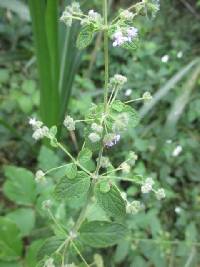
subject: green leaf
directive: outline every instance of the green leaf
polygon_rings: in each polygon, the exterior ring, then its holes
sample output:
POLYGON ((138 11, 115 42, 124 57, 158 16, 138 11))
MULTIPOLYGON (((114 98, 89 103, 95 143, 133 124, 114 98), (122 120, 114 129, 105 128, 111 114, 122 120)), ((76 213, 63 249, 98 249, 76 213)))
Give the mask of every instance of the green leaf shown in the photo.
POLYGON ((88 163, 92 157, 92 153, 91 150, 87 149, 89 148, 85 148, 81 150, 78 156, 78 161, 79 159, 80 164, 84 165, 88 163))
POLYGON ((6 215, 9 219, 16 223, 21 232, 21 236, 28 236, 34 227, 35 223, 35 213, 32 209, 28 208, 20 208, 13 211, 11 212, 6 215))
POLYGON ((107 247, 117 244, 120 240, 126 236, 127 232, 127 230, 125 226, 117 223, 113 223, 101 221, 94 221, 83 224, 80 229, 80 239, 83 243, 92 247, 100 248, 107 247))
POLYGON ((0 261, 0 267, 23 267, 21 263, 14 261, 16 262, 11 261, 13 262, 0 261))
POLYGON ((56 253, 56 251, 65 240, 65 238, 62 238, 54 236, 55 237, 51 237, 45 241, 41 248, 40 248, 38 253, 37 256, 38 260, 42 260, 45 256, 51 256, 55 251, 56 253))
POLYGON ((124 48, 130 51, 136 50, 139 46, 139 39, 137 38, 135 39, 131 42, 126 42, 121 46, 124 48))
POLYGON ((37 258, 38 252, 39 254, 39 251, 44 243, 44 240, 38 240, 31 242, 31 243, 30 247, 29 245, 26 251, 25 261, 25 265, 28 267, 36 267, 38 262, 37 258))
POLYGON ((40 150, 39 157, 38 155, 39 167, 43 170, 47 170, 51 168, 57 167, 59 165, 60 161, 58 156, 50 149, 45 146, 42 146, 40 150))
POLYGON ((66 174, 68 178, 72 179, 76 177, 77 173, 77 168, 76 164, 72 163, 68 164, 66 166, 66 174))
POLYGON ((116 186, 114 185, 112 185, 109 191, 104 193, 105 192, 102 192, 100 187, 100 183, 96 186, 95 190, 95 194, 97 201, 97 202, 103 209, 107 214, 107 215, 112 217, 116 219, 120 219, 126 216, 126 207, 124 199, 121 196, 120 192, 116 186))
POLYGON ((15 223, 6 218, 0 217, 0 259, 3 260, 10 261, 19 259, 21 255, 22 251, 22 241, 20 237, 20 231, 17 227, 15 223))
POLYGON ((8 179, 6 181, 3 186, 3 191, 6 197, 7 197, 11 200, 19 204, 22 204, 29 205, 34 203, 36 198, 36 187, 34 179, 34 175, 29 171, 23 168, 19 168, 14 166, 7 166, 3 169, 5 170, 5 175, 8 179))
POLYGON ((100 190, 102 193, 106 193, 110 191, 110 186, 111 188, 109 181, 105 180, 105 181, 100 182, 100 190))
POLYGON ((55 189, 55 195, 58 200, 65 199, 67 200, 78 199, 82 197, 87 194, 88 191, 90 186, 90 178, 86 173, 82 172, 78 172, 76 177, 72 179, 66 178, 68 177, 63 177, 57 185, 55 189))
POLYGON ((93 25, 86 25, 84 26, 83 26, 78 36, 77 41, 77 45, 78 49, 83 49, 90 45, 91 41, 92 42, 94 35, 95 29, 93 25))

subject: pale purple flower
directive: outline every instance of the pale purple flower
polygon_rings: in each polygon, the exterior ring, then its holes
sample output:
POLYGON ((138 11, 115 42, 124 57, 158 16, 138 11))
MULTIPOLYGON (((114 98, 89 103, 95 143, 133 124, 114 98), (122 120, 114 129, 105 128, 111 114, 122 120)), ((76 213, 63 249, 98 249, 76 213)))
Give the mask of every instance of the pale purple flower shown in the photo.
POLYGON ((113 38, 114 40, 113 45, 114 47, 123 45, 124 43, 128 41, 128 39, 125 35, 124 37, 122 31, 118 31, 114 33, 113 38))
POLYGON ((138 33, 138 29, 134 27, 131 27, 127 29, 127 33, 128 41, 130 42, 135 38, 137 37, 138 33))
POLYGON ((132 42, 134 38, 136 38, 138 34, 138 30, 134 27, 128 27, 130 28, 118 29, 113 35, 113 45, 114 47, 123 45, 124 43, 128 42, 132 42))
POLYGON ((120 140, 120 135, 118 134, 110 134, 106 135, 104 139, 104 143, 106 147, 111 147, 117 144, 120 140))

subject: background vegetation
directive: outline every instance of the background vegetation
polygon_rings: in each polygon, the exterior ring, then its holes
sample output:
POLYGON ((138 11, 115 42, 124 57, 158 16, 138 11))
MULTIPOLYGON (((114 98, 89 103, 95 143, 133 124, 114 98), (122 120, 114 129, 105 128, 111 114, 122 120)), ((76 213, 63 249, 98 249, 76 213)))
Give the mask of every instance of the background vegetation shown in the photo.
MULTIPOLYGON (((128 150, 132 149, 140 156, 135 168, 138 172, 158 179, 167 192, 167 199, 161 203, 150 197, 144 197, 145 210, 128 218, 128 224, 134 235, 114 248, 95 252, 103 256, 105 264, 112 258, 112 266, 121 266, 142 267, 151 266, 159 267, 172 266, 196 267, 200 265, 199 253, 200 203, 199 175, 200 171, 200 126, 200 91, 200 61, 199 56, 200 28, 200 2, 193 0, 174 1, 170 0, 162 0, 160 13, 154 21, 138 21, 143 40, 138 50, 132 53, 119 49, 110 49, 111 58, 110 69, 111 75, 118 73, 128 76, 128 85, 120 97, 129 100, 128 89, 132 89, 131 93, 132 97, 139 97, 148 89, 154 96, 154 101, 145 105, 137 104, 141 117, 141 123, 126 140, 111 152, 112 160, 117 163, 121 156, 125 156, 128 150), (176 146, 182 146, 182 152, 176 157, 172 156, 176 146)), ((43 1, 29 1, 29 5, 26 1, 0 0, 0 39, 0 105, 0 163, 2 167, 0 173, 1 192, 0 219, 0 267, 36 267, 36 254, 43 241, 51 231, 50 220, 41 209, 41 204, 44 199, 51 197, 53 182, 60 174, 56 173, 50 177, 48 186, 44 188, 36 188, 33 175, 38 168, 47 169, 65 161, 64 155, 56 153, 43 144, 35 144, 31 137, 31 131, 28 126, 28 118, 33 115, 40 116, 49 126, 55 123, 60 126, 66 110, 75 117, 81 119, 91 102, 96 102, 102 97, 103 67, 102 36, 97 36, 95 45, 90 46, 88 50, 81 53, 74 48, 74 39, 78 30, 78 25, 66 33, 57 19, 58 15, 54 13, 55 9, 49 5, 44 17, 39 15, 40 22, 34 20, 34 5, 43 1), (31 10, 36 43, 33 40, 29 6, 31 10), (41 32, 39 38, 37 27, 41 32), (36 65, 36 56, 39 60, 36 65)), ((81 143, 83 134, 80 126, 75 140, 60 128, 60 137, 74 154, 81 143)), ((56 216, 64 220, 75 214, 79 207, 77 203, 70 204, 66 207, 58 203, 54 207, 56 216)), ((127 183, 122 183, 121 187, 125 190, 130 198, 137 199, 141 197, 138 189, 127 183)), ((83 1, 83 8, 95 8, 101 12, 101 0, 83 1)), ((126 6, 134 1, 110 1, 110 13, 114 12, 118 6, 126 6)), ((100 211, 96 215, 92 206, 87 218, 91 220, 95 217, 102 219, 104 215, 100 211)), ((89 259, 93 257, 89 249, 85 254, 89 259)), ((60 11, 65 4, 62 0, 58 7, 60 11)), ((43 6, 37 6, 37 11, 42 11, 43 6)))

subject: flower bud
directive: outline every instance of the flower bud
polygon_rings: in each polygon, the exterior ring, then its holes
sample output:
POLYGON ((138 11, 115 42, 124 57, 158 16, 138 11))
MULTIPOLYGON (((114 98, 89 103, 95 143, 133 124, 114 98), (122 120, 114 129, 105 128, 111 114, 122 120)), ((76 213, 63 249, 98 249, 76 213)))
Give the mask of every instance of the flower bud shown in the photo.
POLYGON ((35 181, 38 183, 43 182, 47 179, 45 179, 45 174, 42 170, 38 170, 36 173, 35 177, 35 181))
POLYGON ((75 122, 73 118, 69 116, 66 116, 64 122, 63 123, 66 128, 70 131, 74 131, 75 129, 75 122))
POLYGON ((44 210, 49 209, 52 207, 52 201, 50 200, 46 200, 42 202, 42 207, 44 210))
POLYGON ((88 137, 92 143, 95 143, 100 141, 101 137, 96 133, 90 133, 88 137))
POLYGON ((165 190, 162 188, 161 188, 157 190, 156 194, 156 198, 159 200, 160 200, 166 197, 165 190))
POLYGON ((152 96, 149 92, 145 92, 142 97, 145 102, 151 101, 153 97, 152 96))

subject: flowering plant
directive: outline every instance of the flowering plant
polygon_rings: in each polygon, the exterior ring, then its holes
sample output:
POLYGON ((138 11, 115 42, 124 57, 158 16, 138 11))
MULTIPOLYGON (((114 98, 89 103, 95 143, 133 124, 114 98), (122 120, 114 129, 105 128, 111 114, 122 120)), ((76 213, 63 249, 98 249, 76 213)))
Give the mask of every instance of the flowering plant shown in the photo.
MULTIPOLYGON (((66 8, 60 19, 70 28, 74 20, 80 21, 82 27, 77 40, 77 48, 84 49, 91 43, 96 32, 103 31, 104 37, 105 73, 104 102, 92 105, 84 119, 80 120, 74 119, 67 114, 63 123, 67 130, 74 135, 78 123, 85 123, 84 135, 85 140, 81 149, 76 158, 71 154, 64 145, 56 139, 57 130, 56 126, 49 128, 33 117, 29 122, 33 129, 33 139, 38 140, 44 138, 50 139, 51 146, 62 149, 71 162, 66 164, 46 171, 38 170, 35 178, 37 183, 45 183, 49 173, 58 169, 64 168, 65 175, 56 183, 54 194, 54 201, 70 202, 77 201, 83 204, 78 218, 74 217, 72 223, 66 226, 55 217, 52 210, 53 202, 48 199, 43 202, 43 207, 55 224, 54 235, 46 241, 39 252, 39 266, 51 267, 58 266, 76 266, 79 262, 76 257, 77 254, 85 265, 82 266, 91 266, 82 254, 82 245, 97 248, 103 248, 115 245, 130 233, 124 220, 128 213, 135 214, 145 207, 138 199, 130 202, 125 194, 119 189, 119 181, 125 181, 134 183, 141 187, 141 192, 145 194, 154 192, 158 201, 165 197, 165 191, 150 177, 146 177, 134 172, 133 168, 138 158, 135 152, 130 151, 129 156, 125 159, 118 166, 110 161, 106 153, 123 140, 124 133, 130 128, 136 127, 139 122, 138 112, 128 104, 141 100, 150 101, 152 97, 149 92, 144 93, 141 98, 128 101, 124 103, 118 99, 118 94, 128 79, 119 73, 109 78, 109 38, 113 47, 121 47, 132 50, 138 47, 139 39, 139 32, 133 23, 136 16, 145 14, 153 17, 160 7, 157 0, 145 0, 132 6, 126 10, 120 10, 118 15, 109 23, 108 19, 107 0, 103 0, 103 17, 92 9, 86 15, 81 11, 79 3, 75 2, 66 8), (87 217, 88 208, 94 201, 105 214, 106 220, 97 219, 90 221, 87 217)), ((100 255, 95 255, 95 265, 102 266, 97 262, 102 261, 100 255)))

